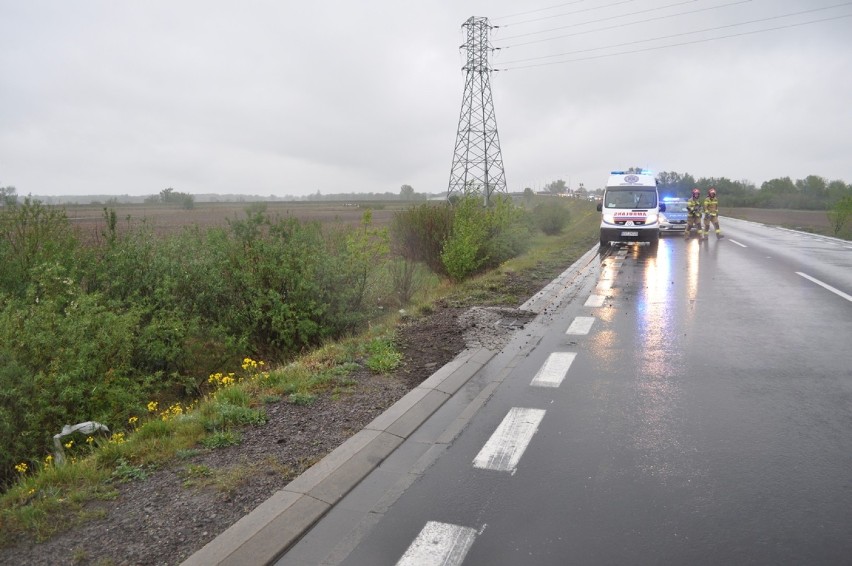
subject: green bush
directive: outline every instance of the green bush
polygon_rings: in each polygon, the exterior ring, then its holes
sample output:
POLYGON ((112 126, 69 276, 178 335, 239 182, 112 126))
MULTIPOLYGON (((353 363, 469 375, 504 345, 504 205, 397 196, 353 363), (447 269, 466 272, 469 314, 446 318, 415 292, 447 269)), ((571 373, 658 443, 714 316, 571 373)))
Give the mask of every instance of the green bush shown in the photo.
POLYGON ((115 215, 105 211, 106 228, 97 244, 80 248, 63 212, 30 201, 0 210, 0 258, 3 262, 0 279, 0 485, 14 477, 14 465, 22 461, 36 461, 52 450, 52 436, 65 424, 94 420, 118 430, 151 399, 169 402, 203 393, 208 374, 238 365, 243 356, 261 353, 266 360, 285 359, 352 330, 375 313, 372 296, 391 293, 390 289, 375 290, 375 273, 380 270, 387 252, 387 233, 373 227, 369 211, 359 227, 324 231, 321 225, 290 218, 270 218, 262 205, 248 208, 244 219, 234 219, 227 227, 207 230, 188 229, 174 236, 159 236, 147 223, 118 232, 115 215))
POLYGON ((488 236, 484 246, 484 253, 487 259, 483 265, 487 268, 496 267, 509 259, 519 256, 528 249, 532 230, 529 217, 523 208, 516 207, 509 198, 498 196, 492 200, 492 206, 487 209, 486 221, 488 226, 488 236))
MULTIPOLYGON (((129 417, 143 414, 149 400, 168 404, 207 393, 209 374, 238 367, 244 355, 280 362, 347 334, 377 314, 379 302, 395 296, 400 305, 410 300, 417 286, 419 264, 459 279, 516 254, 524 247, 529 229, 521 212, 500 198, 487 210, 475 201, 419 205, 395 215, 390 231, 374 227, 368 210, 358 227, 326 228, 318 223, 268 215, 264 205, 253 205, 225 227, 202 230, 194 227, 165 237, 145 222, 119 230, 116 212, 104 209, 104 228, 93 241, 82 246, 62 210, 28 200, 0 209, 0 417, 0 486, 14 479, 16 463, 39 461, 52 451, 52 437, 66 424, 96 420, 118 433, 126 428, 129 417), (396 258, 390 268, 387 262, 391 250, 396 258)), ((229 398, 227 411, 212 418, 211 428, 237 423, 260 422, 265 416, 229 398)), ((289 394, 292 403, 310 403, 313 399, 305 383, 276 378, 281 394, 289 394)), ((370 366, 384 372, 401 362, 393 347, 370 353, 370 366)), ((114 450, 108 460, 117 462, 123 452, 114 450)), ((336 384, 337 376, 320 376, 336 384)))
POLYGON ((60 266, 70 277, 74 276, 78 243, 72 232, 64 210, 49 207, 27 197, 22 204, 0 207, 0 288, 0 292, 20 296, 25 292, 31 280, 31 271, 45 264, 60 266))
POLYGON ((58 272, 49 269, 42 272, 37 282, 31 284, 24 299, 15 300, 8 297, 0 302, 0 375, 0 445, 9 449, 0 451, 0 462, 7 471, 11 460, 37 460, 52 449, 52 436, 60 431, 64 425, 93 420, 106 424, 112 430, 124 423, 144 395, 142 384, 133 378, 132 356, 134 331, 137 321, 133 314, 113 312, 101 304, 99 295, 82 294, 58 272), (51 286, 58 287, 54 291, 45 292, 51 286))
POLYGON ((510 199, 496 197, 492 202, 492 207, 483 208, 479 198, 468 196, 459 199, 454 207, 453 229, 444 246, 441 257, 447 272, 454 280, 459 281, 486 268, 494 267, 509 259, 518 255, 528 248, 530 232, 528 221, 523 210, 513 205, 510 199))
POLYGON ((560 205, 552 202, 538 204, 533 211, 533 216, 537 227, 545 234, 551 236, 560 234, 568 224, 570 219, 570 214, 568 210, 560 205))
POLYGON ((460 198, 454 209, 454 214, 452 231, 441 252, 441 258, 447 273, 453 280, 460 281, 478 270, 489 258, 484 253, 488 233, 487 212, 482 206, 479 199, 472 197, 460 198))
POLYGON ((834 235, 839 236, 845 227, 852 219, 852 196, 847 196, 838 200, 827 213, 828 218, 834 235))

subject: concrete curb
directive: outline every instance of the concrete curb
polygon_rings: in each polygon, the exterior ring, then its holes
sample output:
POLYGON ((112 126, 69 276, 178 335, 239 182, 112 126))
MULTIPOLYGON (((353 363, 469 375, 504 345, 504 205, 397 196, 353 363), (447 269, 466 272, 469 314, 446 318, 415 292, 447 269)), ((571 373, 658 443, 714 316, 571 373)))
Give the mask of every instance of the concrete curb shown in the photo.
POLYGON ((465 350, 337 448, 183 562, 182 566, 272 564, 339 501, 390 454, 491 359, 498 352, 482 349, 465 350))
POLYGON ((534 295, 518 308, 521 310, 528 311, 540 314, 545 312, 563 300, 565 296, 569 291, 569 285, 576 275, 592 262, 598 255, 600 248, 599 243, 595 245, 540 291, 534 295))

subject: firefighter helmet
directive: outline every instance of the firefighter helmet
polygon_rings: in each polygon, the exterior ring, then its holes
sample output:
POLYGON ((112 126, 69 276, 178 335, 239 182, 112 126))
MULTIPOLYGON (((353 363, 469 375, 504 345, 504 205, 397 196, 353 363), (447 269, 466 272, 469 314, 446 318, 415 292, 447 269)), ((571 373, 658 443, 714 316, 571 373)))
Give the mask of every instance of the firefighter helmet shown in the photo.
POLYGON ((700 197, 700 191, 698 188, 694 188, 692 191, 692 197, 696 199, 700 197))
POLYGON ((712 198, 715 198, 716 196, 716 192, 715 188, 710 188, 708 192, 708 196, 712 198))

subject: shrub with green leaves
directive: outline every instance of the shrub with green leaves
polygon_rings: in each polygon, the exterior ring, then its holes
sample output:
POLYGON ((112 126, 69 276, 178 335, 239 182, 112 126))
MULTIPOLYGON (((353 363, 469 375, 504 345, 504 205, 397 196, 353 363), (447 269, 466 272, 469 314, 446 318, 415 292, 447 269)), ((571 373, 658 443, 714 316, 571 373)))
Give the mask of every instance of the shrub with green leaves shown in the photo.
POLYGON ((487 210, 482 207, 480 200, 474 197, 467 197, 459 200, 454 207, 454 217, 452 231, 445 243, 441 253, 441 258, 445 269, 449 276, 457 281, 462 280, 479 269, 489 259, 485 252, 486 240, 489 233, 489 228, 487 220, 487 210))
POLYGON ((458 200, 454 207, 454 216, 452 232, 444 245, 441 257, 447 272, 453 280, 460 281, 484 269, 496 266, 505 261, 522 253, 528 248, 530 229, 525 212, 521 208, 514 206, 509 198, 494 197, 489 208, 482 206, 481 199, 474 196, 467 196, 458 200))
POLYGON ((839 236, 845 227, 852 219, 852 195, 841 198, 837 201, 827 213, 831 228, 835 236, 839 236))
POLYGON ((153 398, 169 402, 203 394, 209 374, 238 365, 243 356, 260 352, 268 359, 285 359, 350 331, 375 314, 373 296, 390 294, 390 289, 375 290, 376 276, 387 254, 387 234, 373 227, 369 210, 358 228, 325 229, 318 223, 268 216, 263 205, 248 207, 245 218, 232 220, 226 228, 188 229, 176 235, 160 235, 147 223, 119 231, 115 214, 106 209, 104 236, 89 246, 80 246, 62 211, 29 201, 0 210, 0 255, 5 269, 0 270, 0 449, 0 485, 14 476, 14 464, 41 459, 51 448, 51 437, 65 424, 96 420, 118 431, 153 398))
POLYGON ((27 198, 22 203, 0 208, 0 280, 0 294, 5 293, 19 297, 25 293, 30 283, 33 270, 45 265, 55 266, 64 271, 67 277, 75 279, 76 254, 78 247, 78 242, 72 231, 64 210, 46 206, 38 201, 27 198))
POLYGON ((488 236, 484 248, 487 259, 484 264, 485 268, 497 267, 504 262, 520 255, 528 249, 532 230, 529 217, 523 208, 515 206, 510 198, 498 194, 492 200, 491 206, 487 209, 486 220, 488 227, 488 236))
POLYGON ((550 202, 536 205, 533 211, 533 216, 536 226, 545 234, 551 236, 560 234, 567 225, 570 219, 570 214, 567 208, 558 203, 550 202))
MULTIPOLYGON (((59 290, 49 293, 38 292, 51 285, 32 284, 25 299, 16 300, 7 297, 0 303, 0 421, 0 466, 7 471, 14 460, 37 459, 52 449, 52 436, 60 431, 64 425, 93 420, 106 424, 113 430, 117 423, 124 423, 144 395, 144 384, 133 375, 133 336, 138 321, 133 313, 114 312, 103 305, 98 295, 80 293, 77 287, 60 277, 59 290)), ((52 272, 47 272, 38 280, 46 282, 52 272)))

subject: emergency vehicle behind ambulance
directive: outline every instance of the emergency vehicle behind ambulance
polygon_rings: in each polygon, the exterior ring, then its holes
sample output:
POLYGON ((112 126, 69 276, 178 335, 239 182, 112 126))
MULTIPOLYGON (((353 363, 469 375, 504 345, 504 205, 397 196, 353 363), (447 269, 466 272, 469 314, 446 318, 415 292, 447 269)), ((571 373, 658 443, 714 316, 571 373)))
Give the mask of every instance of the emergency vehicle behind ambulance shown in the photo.
POLYGON ((614 242, 643 243, 653 246, 658 243, 660 233, 659 212, 665 212, 665 204, 660 200, 655 177, 651 172, 642 170, 637 172, 629 171, 615 171, 611 172, 602 200, 597 206, 597 210, 601 211, 600 242, 602 247, 614 242))

